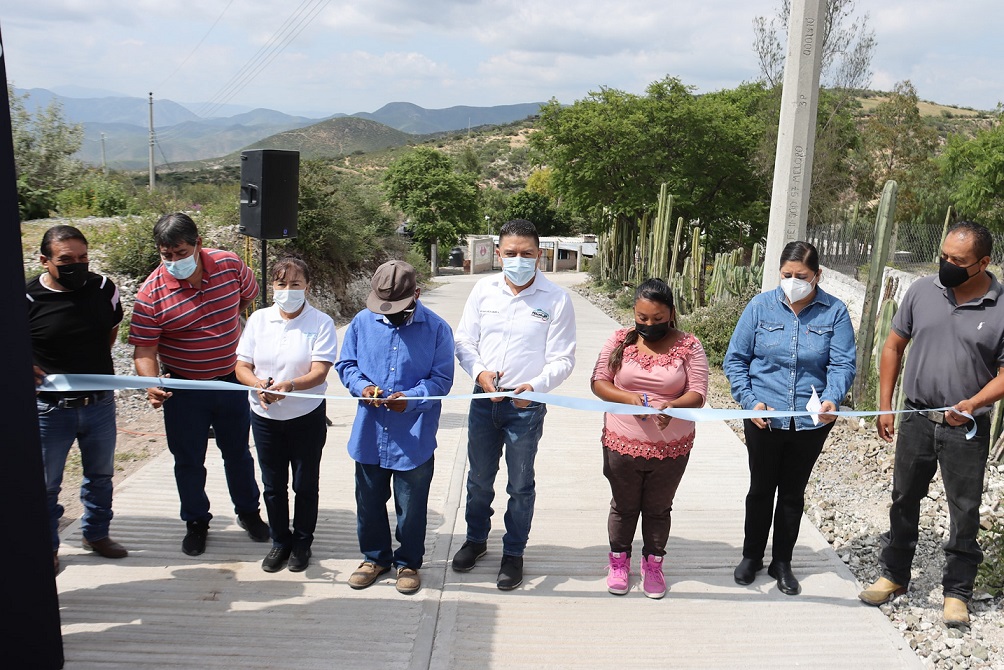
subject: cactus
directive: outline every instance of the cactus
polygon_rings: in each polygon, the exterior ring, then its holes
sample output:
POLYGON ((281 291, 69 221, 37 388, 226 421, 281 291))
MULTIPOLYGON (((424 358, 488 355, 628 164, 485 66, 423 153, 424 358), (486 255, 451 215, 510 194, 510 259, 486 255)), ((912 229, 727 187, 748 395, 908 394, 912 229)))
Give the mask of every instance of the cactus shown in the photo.
POLYGON ((652 277, 661 277, 667 280, 674 269, 669 268, 669 231, 673 205, 673 196, 668 193, 668 184, 662 183, 660 190, 657 211, 652 233, 652 251, 647 276, 652 277))
MULTIPOLYGON (((881 350, 892 328, 892 322, 898 307, 895 300, 888 298, 882 302, 875 328, 875 341, 874 348, 872 353, 876 368, 880 359, 881 350)), ((876 389, 876 408, 881 406, 879 389, 876 389)), ((866 370, 859 369, 859 374, 864 375, 868 374, 866 370)), ((898 409, 895 403, 892 409, 898 409)))
POLYGON ((684 221, 683 217, 679 217, 677 223, 675 231, 674 242, 672 249, 672 254, 668 274, 677 274, 678 255, 682 243, 682 233, 684 225, 684 221))
POLYGON ((701 286, 701 282, 704 266, 704 251, 703 247, 700 243, 700 228, 695 226, 692 230, 690 265, 690 301, 691 309, 695 309, 701 305, 701 297, 700 292, 701 286))
POLYGON ((868 371, 871 364, 873 343, 875 334, 876 306, 884 269, 890 251, 889 247, 893 224, 896 202, 897 183, 889 179, 884 186, 876 218, 874 242, 867 285, 863 305, 857 352, 857 374, 854 382, 852 395, 855 405, 864 399, 868 381, 868 371))

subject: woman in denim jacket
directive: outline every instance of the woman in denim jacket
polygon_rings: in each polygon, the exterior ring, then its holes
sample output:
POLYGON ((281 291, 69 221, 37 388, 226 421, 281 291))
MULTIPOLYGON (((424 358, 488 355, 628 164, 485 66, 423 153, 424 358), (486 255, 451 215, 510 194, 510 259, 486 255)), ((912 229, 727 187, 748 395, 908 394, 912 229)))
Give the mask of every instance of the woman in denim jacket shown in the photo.
POLYGON ((723 364, 735 400, 746 410, 804 411, 814 391, 822 403, 817 424, 807 416, 744 420, 751 481, 746 501, 744 556, 734 572, 735 581, 743 586, 752 583, 762 564, 773 516, 772 560, 767 571, 786 595, 797 595, 801 589, 791 570, 792 553, 797 538, 807 482, 836 416, 826 413, 836 410, 852 384, 855 373, 854 333, 845 304, 819 287, 820 271, 817 249, 805 241, 790 242, 782 252, 780 262, 780 287, 754 297, 744 310, 731 339, 723 364))

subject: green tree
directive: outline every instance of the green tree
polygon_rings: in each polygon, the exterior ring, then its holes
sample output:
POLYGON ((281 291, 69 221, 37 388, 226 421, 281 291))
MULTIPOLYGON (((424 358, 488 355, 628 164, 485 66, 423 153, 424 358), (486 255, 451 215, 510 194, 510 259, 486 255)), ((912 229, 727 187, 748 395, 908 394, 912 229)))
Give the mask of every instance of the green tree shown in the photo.
POLYGON ((858 190, 865 199, 872 199, 879 193, 888 179, 896 180, 899 185, 897 196, 897 220, 915 220, 920 211, 916 189, 937 177, 932 173, 933 164, 931 160, 938 145, 937 130, 924 121, 919 112, 917 92, 910 81, 897 83, 890 97, 878 104, 865 125, 862 134, 863 159, 866 166, 866 178, 858 190))
POLYGON ((632 221, 654 210, 661 182, 669 183, 669 192, 675 196, 674 213, 707 225, 715 250, 743 231, 736 223, 755 226, 766 210, 768 193, 752 166, 753 155, 764 132, 762 106, 765 90, 761 84, 749 84, 730 91, 696 97, 679 79, 668 77, 649 86, 644 97, 606 88, 566 107, 553 100, 543 107, 537 133, 530 138, 539 162, 551 169, 551 188, 570 209, 597 222, 609 215, 632 221))
POLYGON ((505 190, 488 186, 478 188, 480 219, 471 232, 484 235, 497 234, 502 224, 507 220, 505 214, 513 193, 505 190))
POLYGON ((947 187, 960 217, 975 220, 997 230, 1004 230, 1004 126, 999 121, 994 127, 979 132, 971 139, 958 134, 950 136, 939 162, 942 168, 947 187))
POLYGON ((525 219, 534 223, 539 235, 544 236, 557 236, 566 235, 571 232, 570 222, 562 218, 561 214, 553 205, 548 196, 527 189, 516 193, 510 200, 504 214, 505 220, 520 219, 525 219))
POLYGON ((71 157, 79 150, 83 140, 83 130, 81 125, 67 123, 63 117, 61 105, 56 101, 33 115, 26 110, 24 103, 28 96, 15 96, 12 85, 8 82, 14 154, 17 177, 19 213, 22 219, 45 218, 56 206, 58 193, 76 183, 83 173, 83 165, 71 157))
POLYGON ((383 185, 389 201, 408 217, 413 239, 425 249, 435 242, 449 247, 455 245, 462 236, 473 230, 479 217, 477 188, 471 176, 457 173, 449 156, 432 148, 419 147, 393 162, 384 175, 383 185))

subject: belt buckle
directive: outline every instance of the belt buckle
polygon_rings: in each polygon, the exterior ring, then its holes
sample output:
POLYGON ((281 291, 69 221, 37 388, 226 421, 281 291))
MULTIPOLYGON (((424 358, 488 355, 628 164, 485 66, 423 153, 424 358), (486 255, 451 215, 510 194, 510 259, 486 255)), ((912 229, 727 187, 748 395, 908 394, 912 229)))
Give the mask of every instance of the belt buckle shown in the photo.
POLYGON ((937 424, 945 424, 945 412, 941 411, 929 410, 926 414, 928 419, 933 422, 937 424))

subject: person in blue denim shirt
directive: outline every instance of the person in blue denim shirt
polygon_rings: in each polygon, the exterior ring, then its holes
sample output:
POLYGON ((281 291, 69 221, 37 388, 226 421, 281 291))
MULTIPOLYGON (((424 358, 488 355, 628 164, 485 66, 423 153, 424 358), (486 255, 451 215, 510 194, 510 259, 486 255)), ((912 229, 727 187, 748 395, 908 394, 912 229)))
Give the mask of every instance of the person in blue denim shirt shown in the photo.
POLYGON ((345 334, 339 359, 335 366, 344 386, 360 400, 348 445, 349 455, 356 461, 355 472, 358 541, 364 560, 349 579, 349 586, 358 590, 369 586, 393 566, 397 569, 396 589, 403 594, 413 594, 421 588, 419 572, 424 558, 428 498, 434 467, 434 453, 442 402, 423 397, 448 395, 454 382, 454 338, 449 324, 418 301, 420 293, 412 265, 394 259, 380 266, 373 275, 366 308, 354 317, 345 334), (387 509, 392 480, 397 516, 396 536, 401 546, 392 552, 387 509))
POLYGON ((817 425, 810 416, 744 420, 751 481, 746 501, 745 532, 742 560, 734 571, 734 580, 740 585, 750 585, 761 568, 773 517, 772 560, 767 570, 782 592, 795 596, 802 590, 791 569, 792 552, 797 539, 807 482, 835 418, 833 414, 850 388, 854 377, 856 353, 853 328, 845 305, 817 285, 821 276, 817 250, 807 242, 798 241, 787 244, 781 255, 779 288, 754 297, 744 310, 732 336, 723 364, 735 400, 746 410, 804 411, 814 393, 821 402, 817 425))

